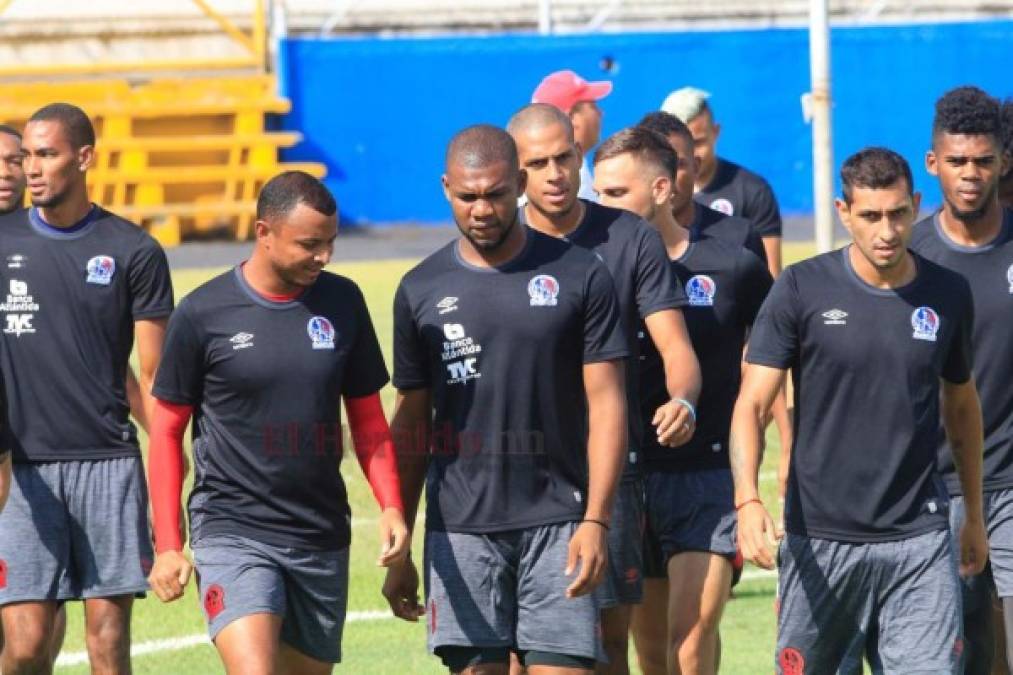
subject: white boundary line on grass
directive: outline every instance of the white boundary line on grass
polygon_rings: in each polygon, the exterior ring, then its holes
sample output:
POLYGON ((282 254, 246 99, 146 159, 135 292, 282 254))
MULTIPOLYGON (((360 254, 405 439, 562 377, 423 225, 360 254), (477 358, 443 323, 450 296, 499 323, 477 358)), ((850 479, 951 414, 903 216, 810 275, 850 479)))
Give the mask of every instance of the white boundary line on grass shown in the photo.
MULTIPOLYGON (((211 644, 206 633, 200 633, 174 638, 168 638, 148 641, 134 644, 131 649, 131 658, 156 653, 188 649, 197 646, 211 644)), ((389 618, 393 618, 389 610, 372 610, 370 611, 357 611, 349 612, 346 617, 346 623, 379 620, 389 618)), ((89 662, 87 651, 80 651, 61 654, 55 664, 57 668, 83 665, 89 662)))
MULTIPOLYGON (((134 644, 131 649, 131 658, 157 653, 183 650, 198 646, 211 644, 206 633, 199 633, 180 637, 152 640, 134 644)), ((349 611, 346 618, 346 623, 382 620, 394 618, 388 610, 349 611)), ((89 661, 87 651, 61 653, 55 664, 57 668, 63 668, 87 664, 89 661)), ((748 569, 742 575, 742 581, 748 581, 772 579, 777 577, 777 570, 748 569)))

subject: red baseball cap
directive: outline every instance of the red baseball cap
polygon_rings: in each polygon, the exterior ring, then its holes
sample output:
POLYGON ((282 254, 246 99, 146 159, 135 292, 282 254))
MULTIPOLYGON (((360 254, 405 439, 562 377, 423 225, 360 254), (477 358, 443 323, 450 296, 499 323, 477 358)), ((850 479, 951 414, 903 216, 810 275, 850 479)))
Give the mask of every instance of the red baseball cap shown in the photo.
POLYGON ((532 97, 532 103, 543 103, 552 105, 567 113, 578 103, 586 101, 597 101, 607 96, 611 93, 613 85, 611 81, 600 81, 588 82, 571 70, 560 70, 552 73, 544 78, 535 90, 532 97))

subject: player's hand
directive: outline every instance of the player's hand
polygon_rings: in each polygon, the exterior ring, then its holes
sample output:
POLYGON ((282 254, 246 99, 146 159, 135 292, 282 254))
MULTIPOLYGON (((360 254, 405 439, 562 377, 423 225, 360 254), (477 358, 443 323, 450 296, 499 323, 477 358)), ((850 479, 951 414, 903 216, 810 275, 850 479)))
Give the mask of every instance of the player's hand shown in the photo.
POLYGON ((684 404, 676 400, 671 400, 658 408, 653 416, 652 423, 656 430, 659 445, 670 447, 676 447, 684 444, 691 439, 695 429, 695 421, 688 407, 684 404))
POLYGON ((151 589, 162 602, 171 602, 181 597, 192 573, 193 567, 191 563, 182 552, 170 550, 157 554, 148 579, 151 589))
POLYGON ((565 575, 570 576, 577 572, 577 576, 566 590, 566 597, 573 598, 587 594, 601 583, 606 567, 608 550, 606 529, 599 523, 586 521, 580 523, 570 540, 565 575))
POLYGON ((381 592, 388 602, 394 616, 410 622, 417 622, 420 617, 424 615, 425 611, 419 600, 419 578, 417 570, 410 557, 390 565, 387 569, 386 576, 381 592))
POLYGON ((984 569, 988 555, 988 540, 982 518, 966 519, 960 531, 960 575, 964 577, 970 577, 981 573, 984 569))
POLYGON ((376 564, 386 567, 404 560, 408 556, 410 542, 403 514, 397 508, 389 507, 382 511, 379 525, 380 529, 381 552, 376 564))
POLYGON ((773 569, 775 565, 775 559, 772 551, 781 537, 770 515, 760 501, 752 501, 742 506, 738 511, 738 544, 744 558, 761 568, 768 569, 773 569))

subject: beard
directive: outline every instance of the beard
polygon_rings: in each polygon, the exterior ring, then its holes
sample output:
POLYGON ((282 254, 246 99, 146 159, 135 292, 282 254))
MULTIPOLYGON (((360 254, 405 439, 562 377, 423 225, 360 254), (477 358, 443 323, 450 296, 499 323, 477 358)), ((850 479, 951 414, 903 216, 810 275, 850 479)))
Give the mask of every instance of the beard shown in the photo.
POLYGON ((952 214, 955 218, 963 223, 973 223, 982 219, 996 198, 998 191, 998 183, 993 183, 991 187, 983 194, 981 206, 970 210, 960 210, 952 201, 946 200, 952 214))
POLYGON ((501 228, 500 235, 494 239, 480 239, 473 235, 469 229, 458 224, 458 228, 461 233, 472 245, 477 250, 484 252, 493 252, 499 249, 506 241, 518 221, 517 213, 515 212, 508 225, 501 228))

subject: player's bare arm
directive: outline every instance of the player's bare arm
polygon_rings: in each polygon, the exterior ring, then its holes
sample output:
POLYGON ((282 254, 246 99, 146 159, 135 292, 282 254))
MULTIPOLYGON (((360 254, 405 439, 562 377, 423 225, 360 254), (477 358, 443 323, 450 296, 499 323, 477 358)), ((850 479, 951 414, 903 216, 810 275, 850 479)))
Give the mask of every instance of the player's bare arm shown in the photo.
MULTIPOLYGON (((430 391, 426 389, 404 390, 397 393, 394 413, 390 425, 400 479, 401 495, 408 532, 407 543, 409 547, 428 466, 428 441, 431 429, 431 414, 430 391)), ((388 569, 382 591, 396 617, 414 622, 425 613, 419 597, 419 576, 416 567, 409 554, 402 562, 391 565, 388 569)))
POLYGON ((988 544, 984 524, 982 497, 983 428, 980 402, 973 378, 959 385, 942 380, 941 395, 941 416, 963 492, 965 508, 965 521, 960 533, 960 571, 963 576, 970 576, 981 573, 984 568, 988 553, 988 544))
POLYGON ((759 465, 762 459, 761 442, 764 422, 767 412, 783 382, 784 370, 748 363, 734 410, 730 438, 730 462, 735 488, 735 502, 738 520, 738 537, 740 550, 746 559, 765 569, 774 569, 774 559, 771 549, 777 535, 772 518, 760 499, 758 484, 759 465))
MULTIPOLYGON (((155 400, 151 393, 155 375, 161 355, 168 318, 164 317, 155 319, 142 319, 135 322, 135 337, 139 366, 138 381, 142 406, 147 422, 153 419, 155 400)), ((132 373, 128 367, 128 380, 132 373)))
POLYGON ((619 361, 607 361, 583 365, 584 386, 588 404, 588 440, 587 445, 589 478, 585 519, 578 527, 570 542, 566 574, 576 573, 576 577, 566 590, 567 597, 576 597, 590 592, 601 582, 607 560, 607 534, 614 496, 625 460, 626 412, 623 363, 619 361))
POLYGON ((7 452, 0 459, 0 511, 2 511, 8 498, 11 484, 12 474, 12 464, 11 453, 7 452))
POLYGON ((781 253, 782 238, 778 236, 768 236, 760 238, 765 252, 769 270, 772 277, 776 279, 780 274, 782 270, 782 251, 781 253))
POLYGON ((149 430, 149 419, 144 403, 139 382, 132 366, 128 365, 126 373, 125 384, 126 395, 131 414, 139 426, 147 433, 149 430))
POLYGON ((692 436, 695 429, 695 407, 700 392, 701 382, 699 363, 692 346, 681 310, 670 309, 650 314, 645 320, 645 325, 664 363, 667 389, 671 400, 657 409, 652 420, 660 444, 673 447, 686 443, 692 436))

